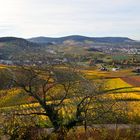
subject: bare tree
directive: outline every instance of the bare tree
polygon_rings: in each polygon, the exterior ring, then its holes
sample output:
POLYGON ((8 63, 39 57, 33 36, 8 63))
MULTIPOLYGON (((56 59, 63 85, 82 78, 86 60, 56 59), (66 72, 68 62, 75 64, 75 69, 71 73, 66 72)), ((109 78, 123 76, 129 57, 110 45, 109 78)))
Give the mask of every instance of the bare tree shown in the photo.
MULTIPOLYGON (((88 80, 75 68, 69 67, 71 68, 65 67, 55 67, 49 66, 44 68, 26 67, 21 67, 14 70, 14 74, 16 75, 13 80, 16 85, 24 90, 27 94, 35 99, 40 105, 43 110, 43 111, 26 114, 16 113, 16 115, 44 115, 48 117, 52 124, 54 129, 54 132, 59 132, 59 138, 63 140, 64 136, 70 129, 79 124, 82 125, 84 124, 86 130, 87 126, 87 122, 89 117, 89 111, 90 113, 90 117, 95 111, 95 107, 96 109, 95 103, 100 96, 100 95, 104 93, 102 90, 103 89, 103 85, 88 80), (70 119, 65 123, 63 119, 61 118, 60 111, 63 107, 69 105, 67 104, 74 106, 73 117, 70 119)), ((106 113, 111 109, 114 104, 112 104, 109 108, 105 110, 106 113)), ((97 117, 101 116, 103 112, 97 117)), ((66 108, 69 109, 69 107, 66 108)))

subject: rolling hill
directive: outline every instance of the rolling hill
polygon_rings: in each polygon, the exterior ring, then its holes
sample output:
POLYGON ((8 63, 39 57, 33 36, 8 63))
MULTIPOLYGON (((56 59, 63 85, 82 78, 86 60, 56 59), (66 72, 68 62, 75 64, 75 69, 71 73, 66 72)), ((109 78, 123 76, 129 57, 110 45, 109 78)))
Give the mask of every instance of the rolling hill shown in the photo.
POLYGON ((96 43, 124 43, 131 42, 135 41, 131 39, 126 37, 99 37, 101 38, 97 37, 89 37, 77 35, 74 35, 70 36, 62 37, 58 38, 44 37, 37 37, 28 39, 28 41, 34 42, 37 43, 48 43, 50 42, 55 43, 59 43, 59 44, 64 42, 70 40, 78 42, 82 42, 89 41, 96 43))
POLYGON ((30 42, 25 39, 13 37, 3 37, 1 38, 0 39, 0 59, 11 59, 16 56, 18 55, 22 55, 24 53, 28 53, 33 51, 33 52, 40 48, 41 45, 31 42, 30 42))
POLYGON ((14 60, 23 59, 28 59, 30 58, 35 59, 41 56, 42 57, 50 55, 52 56, 52 53, 50 53, 50 50, 52 50, 56 53, 62 55, 59 53, 71 54, 75 53, 77 54, 81 54, 85 55, 87 51, 88 52, 95 51, 101 51, 97 48, 117 47, 119 46, 122 47, 129 46, 127 45, 134 47, 140 46, 140 44, 139 44, 133 40, 126 37, 104 37, 100 38, 94 37, 88 37, 76 35, 72 35, 74 36, 69 36, 57 38, 43 37, 39 37, 28 39, 19 38, 15 37, 4 37, 0 38, 0 59, 8 60, 10 59, 14 60))

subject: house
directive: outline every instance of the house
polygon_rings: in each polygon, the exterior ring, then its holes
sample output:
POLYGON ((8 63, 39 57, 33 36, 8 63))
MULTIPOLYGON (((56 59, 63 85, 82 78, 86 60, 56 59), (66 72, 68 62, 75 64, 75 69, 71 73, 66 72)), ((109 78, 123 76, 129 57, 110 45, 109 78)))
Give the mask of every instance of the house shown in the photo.
POLYGON ((136 73, 140 73, 140 67, 137 67, 135 70, 136 73))
POLYGON ((112 68, 112 71, 118 71, 120 69, 118 68, 112 68))
POLYGON ((109 70, 105 67, 101 67, 100 70, 103 71, 107 71, 109 70))

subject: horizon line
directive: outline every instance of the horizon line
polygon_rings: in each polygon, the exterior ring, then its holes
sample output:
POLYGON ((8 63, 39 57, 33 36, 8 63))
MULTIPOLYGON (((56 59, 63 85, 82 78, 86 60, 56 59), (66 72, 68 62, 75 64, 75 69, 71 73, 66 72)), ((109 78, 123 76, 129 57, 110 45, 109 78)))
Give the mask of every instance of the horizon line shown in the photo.
POLYGON ((94 36, 88 35, 74 34, 68 34, 70 35, 65 35, 59 36, 61 35, 57 36, 50 36, 44 35, 32 36, 28 37, 22 36, 17 36, 13 35, 13 37, 12 35, 0 36, 0 38, 7 37, 11 37, 19 38, 28 39, 41 37, 45 37, 48 38, 46 37, 51 38, 60 38, 64 37, 77 36, 85 37, 94 38, 128 38, 132 40, 139 41, 140 41, 140 39, 135 39, 137 38, 134 39, 133 37, 123 36, 119 36, 115 35, 117 36, 112 35, 111 37, 111 35, 107 36, 94 36))

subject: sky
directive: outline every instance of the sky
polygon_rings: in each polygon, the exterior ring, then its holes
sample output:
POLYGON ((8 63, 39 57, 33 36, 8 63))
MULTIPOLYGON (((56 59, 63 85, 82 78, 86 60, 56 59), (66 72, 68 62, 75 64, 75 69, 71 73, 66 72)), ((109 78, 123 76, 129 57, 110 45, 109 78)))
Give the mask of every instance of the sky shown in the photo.
POLYGON ((12 36, 28 38, 33 37, 40 36, 57 37, 71 35, 81 35, 97 37, 116 36, 129 37, 133 39, 140 40, 140 0, 0 0, 0 37, 5 36, 12 36))

